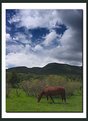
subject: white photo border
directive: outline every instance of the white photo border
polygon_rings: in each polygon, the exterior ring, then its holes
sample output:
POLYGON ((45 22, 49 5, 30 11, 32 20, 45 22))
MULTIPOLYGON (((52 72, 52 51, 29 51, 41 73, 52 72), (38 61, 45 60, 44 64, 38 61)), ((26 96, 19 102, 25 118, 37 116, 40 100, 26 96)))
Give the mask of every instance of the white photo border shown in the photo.
POLYGON ((87 45, 86 38, 86 3, 2 3, 2 118, 85 118, 87 117, 86 106, 87 108, 86 104, 87 106, 86 97, 86 92, 87 94, 86 89, 87 87, 86 86, 87 82, 86 77, 86 43, 87 45), (5 62, 6 56, 5 58, 6 54, 6 12, 5 14, 6 9, 82 9, 83 11, 83 111, 82 113, 59 113, 59 112, 57 113, 53 113, 53 116, 52 113, 29 113, 31 112, 27 113, 7 113, 6 110, 6 95, 5 97, 6 93, 6 60, 5 62), (62 115, 64 114, 64 116, 62 115))

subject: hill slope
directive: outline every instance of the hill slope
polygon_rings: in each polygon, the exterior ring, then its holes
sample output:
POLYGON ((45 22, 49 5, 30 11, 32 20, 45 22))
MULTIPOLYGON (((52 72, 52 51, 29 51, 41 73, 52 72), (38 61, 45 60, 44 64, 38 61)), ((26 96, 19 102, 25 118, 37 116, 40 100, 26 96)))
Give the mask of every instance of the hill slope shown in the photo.
POLYGON ((49 64, 48 64, 45 66, 41 68, 37 67, 29 68, 23 66, 21 67, 16 67, 7 69, 7 72, 16 71, 18 73, 26 73, 37 74, 41 75, 39 74, 71 74, 78 75, 82 75, 82 67, 75 66, 71 66, 66 64, 51 63, 49 64))

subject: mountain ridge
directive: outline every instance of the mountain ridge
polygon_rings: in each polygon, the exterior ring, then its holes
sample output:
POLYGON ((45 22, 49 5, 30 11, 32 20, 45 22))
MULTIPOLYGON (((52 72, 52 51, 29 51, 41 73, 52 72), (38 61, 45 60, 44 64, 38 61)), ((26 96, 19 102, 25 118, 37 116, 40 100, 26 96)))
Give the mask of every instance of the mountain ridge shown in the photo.
POLYGON ((66 64, 54 63, 50 63, 48 64, 43 67, 34 67, 30 68, 23 66, 15 67, 7 69, 6 70, 7 72, 16 71, 18 73, 26 73, 41 74, 72 74, 70 73, 75 74, 77 75, 78 73, 78 75, 81 74, 82 74, 82 66, 78 67, 80 66, 73 66, 66 64))

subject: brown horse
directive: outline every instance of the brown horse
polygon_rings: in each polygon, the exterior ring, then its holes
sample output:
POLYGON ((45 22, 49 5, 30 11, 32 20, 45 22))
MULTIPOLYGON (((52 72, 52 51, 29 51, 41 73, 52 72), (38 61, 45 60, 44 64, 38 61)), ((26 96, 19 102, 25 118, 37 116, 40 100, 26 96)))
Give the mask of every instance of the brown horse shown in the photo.
POLYGON ((60 95, 62 99, 63 102, 63 99, 66 103, 66 97, 65 88, 64 87, 56 86, 47 86, 47 88, 46 86, 38 96, 38 101, 39 103, 43 95, 47 97, 47 101, 49 96, 53 102, 54 104, 54 101, 52 97, 53 96, 60 95))

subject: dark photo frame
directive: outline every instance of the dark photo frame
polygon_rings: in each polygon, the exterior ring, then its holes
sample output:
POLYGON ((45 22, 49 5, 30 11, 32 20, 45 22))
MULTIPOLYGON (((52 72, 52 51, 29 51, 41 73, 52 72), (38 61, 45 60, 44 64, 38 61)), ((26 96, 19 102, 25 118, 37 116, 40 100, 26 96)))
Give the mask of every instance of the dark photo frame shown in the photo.
MULTIPOLYGON (((12 2, 8 0, 6 1, 2 0, 1 5, 1 40, 2 40, 1 43, 1 120, 3 120, 3 118, 8 119, 18 119, 20 118, 24 120, 26 119, 33 120, 57 120, 78 120, 87 120, 87 72, 86 69, 87 63, 86 59, 87 53, 86 48, 87 50, 87 27, 86 29, 87 21, 87 2, 86 0, 82 1, 83 0, 70 1, 72 2, 68 1, 61 0, 49 1, 50 0, 46 1, 47 0, 40 2, 42 1, 37 1, 33 0, 29 1, 25 0, 26 1, 14 1, 12 2), (16 111, 17 112, 11 111, 12 112, 6 111, 6 99, 5 97, 6 93, 6 89, 5 89, 7 85, 6 84, 7 75, 6 74, 6 58, 5 60, 6 45, 5 47, 6 43, 4 41, 6 40, 5 36, 7 36, 9 39, 10 37, 8 33, 8 37, 6 34, 6 18, 7 20, 5 12, 7 10, 9 10, 9 8, 8 6, 10 2, 13 5, 9 7, 11 8, 10 9, 15 9, 14 5, 15 7, 16 5, 14 4, 23 4, 23 8, 19 6, 20 7, 16 7, 16 9, 28 9, 27 4, 31 4, 30 7, 31 9, 35 9, 35 8, 31 6, 36 3, 37 5, 40 4, 42 5, 36 7, 38 8, 36 9, 41 9, 41 6, 44 8, 42 9, 46 9, 46 6, 44 7, 44 3, 49 4, 47 7, 49 7, 49 9, 58 9, 58 7, 53 7, 54 6, 59 6, 60 8, 59 4, 63 4, 66 3, 66 8, 64 9, 67 9, 67 6, 68 6, 68 11, 70 9, 71 11, 71 7, 70 7, 67 5, 69 5, 73 4, 72 8, 72 9, 76 9, 80 9, 83 11, 82 14, 83 23, 82 29, 83 33, 82 38, 83 36, 82 48, 82 60, 81 60, 83 68, 82 69, 82 80, 83 78, 82 87, 82 106, 81 111, 72 111, 74 112, 68 111, 69 112, 63 111, 43 111, 37 112, 38 109, 35 110, 37 111, 31 111, 27 112, 23 111, 24 112, 16 111), (73 5, 81 4, 77 7, 73 5), (53 4, 51 5, 51 2, 53 4), (74 8, 73 7, 73 6, 76 7, 74 8), (25 6, 26 4, 26 7, 24 7, 25 6), (85 102, 86 104, 84 104, 85 102), (74 115, 75 114, 77 115, 74 115)), ((48 47, 48 42, 49 36, 47 36, 48 40, 47 38, 46 43, 43 43, 40 45, 48 47)), ((53 36, 57 36, 53 28, 53 32, 51 29, 50 31, 52 35, 53 36)), ((10 65, 9 69, 13 67, 13 64, 8 64, 8 66, 10 65)), ((63 7, 59 10, 64 10, 63 7)), ((25 26, 27 27, 27 25, 25 22, 25 26)), ((37 25, 31 25, 33 27, 37 25)), ((38 82, 36 80, 36 86, 38 82)), ((8 100, 9 103, 12 100, 8 100)), ((42 62, 44 61, 41 58, 42 62)), ((50 101, 51 105, 53 104, 50 101)), ((17 91, 16 93, 19 95, 17 91)), ((56 107, 59 105, 57 104, 55 105, 57 105, 56 107)), ((37 24, 41 25, 40 23, 37 24)), ((18 18, 17 18, 15 19, 20 19, 18 18)), ((9 26, 8 29, 10 29, 9 26)), ((13 51, 11 50, 10 50, 8 51, 13 51)), ((43 51, 41 50, 40 50, 38 51, 43 51)), ((14 109, 14 107, 11 108, 14 109)), ((17 67, 17 69, 16 72, 18 69, 17 67)), ((15 73, 14 74, 16 77, 15 73)), ((14 21, 13 19, 12 21, 14 21)), ((65 29, 64 27, 63 29, 65 29)), ((32 36, 34 36, 33 34, 32 36)), ((56 42, 55 44, 57 44, 56 42)), ((74 86, 76 86, 75 84, 74 86)), ((32 99, 31 101, 33 101, 32 99)), ((14 34, 14 31, 13 32, 14 34)), ((22 37, 22 34, 21 35, 22 37)), ((52 47, 53 49, 53 46, 52 47)), ((50 47, 49 48, 50 50, 50 47)), ((52 83, 53 85, 53 82, 52 83)), ((63 84, 62 85, 63 87, 63 84)))

